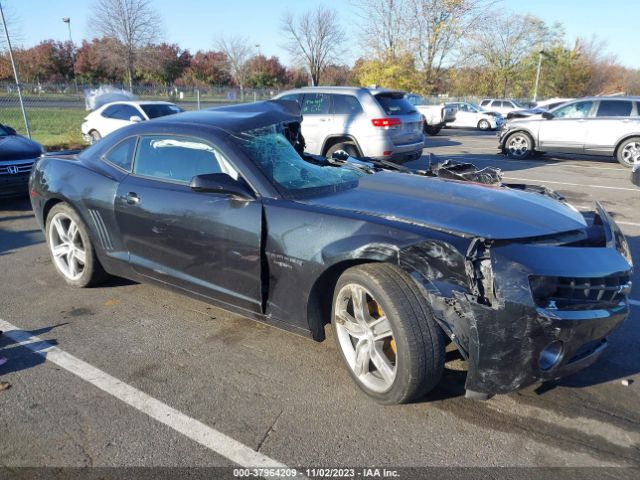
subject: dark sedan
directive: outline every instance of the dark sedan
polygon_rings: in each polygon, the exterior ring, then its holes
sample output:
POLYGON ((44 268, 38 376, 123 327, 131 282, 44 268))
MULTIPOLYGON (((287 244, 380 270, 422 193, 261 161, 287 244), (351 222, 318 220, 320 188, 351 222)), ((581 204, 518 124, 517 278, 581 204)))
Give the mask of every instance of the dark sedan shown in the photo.
POLYGON ((24 195, 26 196, 28 192, 28 179, 34 162, 44 151, 41 145, 27 138, 20 135, 12 128, 4 125, 0 125, 0 197, 6 197, 24 195))
POLYGON ((368 395, 385 404, 408 402, 426 393, 439 382, 443 370, 446 342, 453 342, 468 363, 467 396, 480 399, 572 373, 594 362, 607 345, 606 336, 627 317, 632 262, 627 242, 610 216, 598 204, 597 211, 584 216, 546 188, 517 185, 489 185, 468 181, 441 178, 428 171, 412 171, 387 162, 303 155, 300 112, 293 102, 264 102, 175 115, 123 128, 76 156, 45 157, 36 164, 30 183, 32 206, 45 233, 54 266, 67 283, 80 287, 96 285, 110 274, 171 288, 244 316, 322 341, 329 321, 341 356, 352 378, 368 395))

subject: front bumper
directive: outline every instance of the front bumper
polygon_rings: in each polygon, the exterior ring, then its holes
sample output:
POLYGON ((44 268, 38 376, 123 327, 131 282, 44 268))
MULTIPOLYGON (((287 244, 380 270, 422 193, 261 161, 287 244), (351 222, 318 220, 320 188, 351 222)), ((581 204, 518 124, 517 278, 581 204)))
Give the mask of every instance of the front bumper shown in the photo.
POLYGON ((418 282, 432 307, 434 316, 468 362, 467 390, 490 395, 511 392, 538 382, 556 379, 576 372, 594 363, 607 347, 607 337, 628 317, 629 309, 628 296, 632 267, 625 257, 626 243, 611 218, 598 206, 599 222, 591 224, 602 233, 604 239, 563 243, 560 237, 547 240, 487 242, 476 238, 468 247, 466 255, 443 249, 426 246, 412 252, 401 250, 401 264, 418 282), (543 352, 560 345, 560 353, 550 365, 543 362, 543 352), (437 259, 425 259, 425 254, 439 252, 437 259), (543 279, 538 290, 532 286, 534 279, 543 279), (441 257, 447 260, 446 265, 436 263, 441 257))

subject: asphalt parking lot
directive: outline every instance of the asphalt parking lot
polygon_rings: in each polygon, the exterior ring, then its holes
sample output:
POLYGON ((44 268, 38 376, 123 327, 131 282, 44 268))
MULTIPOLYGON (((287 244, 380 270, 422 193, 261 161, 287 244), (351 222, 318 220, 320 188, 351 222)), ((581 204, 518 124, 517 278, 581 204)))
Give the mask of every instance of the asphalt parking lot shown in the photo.
MULTIPOLYGON (((387 466, 394 467, 453 466, 640 467, 640 275, 635 274, 631 318, 610 338, 610 347, 598 364, 557 383, 477 402, 463 398, 464 373, 457 364, 450 365, 438 389, 422 402, 398 407, 382 407, 367 398, 351 381, 330 338, 321 344, 226 313, 203 303, 154 287, 117 279, 99 288, 79 290, 67 287, 54 270, 27 198, 0 202, 0 319, 23 330, 24 346, 8 336, 0 336, 0 356, 9 359, 0 369, 0 379, 12 385, 0 393, 0 464, 6 469, 28 466, 233 466, 231 453, 256 451, 259 459, 291 466, 387 466), (32 350, 44 349, 56 346, 57 363, 32 350), (49 343, 40 345, 31 335, 49 343)), ((612 213, 629 240, 636 265, 640 265, 640 190, 630 183, 630 172, 613 160, 563 155, 515 162, 497 154, 495 133, 445 129, 437 137, 428 137, 424 153, 503 169, 506 182, 543 184, 563 194, 579 209, 591 209, 597 199, 612 213)), ((597 470, 588 469, 582 477, 602 478, 597 470)), ((633 477, 630 470, 619 470, 616 475, 633 477)), ((426 165, 427 155, 417 162, 426 165)))

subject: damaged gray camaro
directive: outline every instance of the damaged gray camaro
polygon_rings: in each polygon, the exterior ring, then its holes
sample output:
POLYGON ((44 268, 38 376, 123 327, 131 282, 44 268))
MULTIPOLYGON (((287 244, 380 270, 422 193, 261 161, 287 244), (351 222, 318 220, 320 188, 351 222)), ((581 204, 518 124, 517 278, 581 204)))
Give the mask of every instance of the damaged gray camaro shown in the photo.
POLYGON ((359 387, 381 403, 392 404, 415 400, 437 386, 443 373, 446 343, 453 342, 468 364, 466 386, 468 397, 481 398, 570 374, 592 364, 607 346, 607 336, 627 318, 632 261, 628 245, 618 226, 598 203, 593 213, 581 214, 557 194, 543 187, 502 183, 499 170, 449 163, 415 171, 383 160, 318 157, 304 154, 300 112, 292 102, 261 102, 252 104, 185 113, 133 125, 115 132, 77 156, 44 157, 34 167, 30 181, 31 200, 37 218, 45 231, 54 266, 65 282, 78 287, 94 286, 110 274, 171 288, 241 315, 323 341, 328 322, 347 370, 359 387))

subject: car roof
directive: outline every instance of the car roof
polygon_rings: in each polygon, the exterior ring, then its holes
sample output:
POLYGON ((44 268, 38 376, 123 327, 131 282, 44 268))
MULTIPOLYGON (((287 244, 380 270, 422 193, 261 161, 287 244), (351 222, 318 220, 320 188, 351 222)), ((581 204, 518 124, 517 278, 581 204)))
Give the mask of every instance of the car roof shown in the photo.
POLYGON ((143 105, 176 105, 170 102, 164 101, 142 100, 120 100, 118 101, 110 102, 101 106, 100 108, 104 108, 113 105, 118 105, 120 104, 136 106, 143 105))
POLYGON ((280 96, 297 93, 310 93, 314 92, 319 93, 339 93, 364 94, 369 93, 373 95, 384 93, 399 93, 404 95, 406 92, 399 90, 388 89, 375 86, 367 87, 332 86, 310 86, 306 87, 302 87, 285 91, 278 95, 280 96))
POLYGON ((177 114, 161 117, 127 127, 130 133, 142 133, 160 128, 169 129, 173 126, 196 125, 203 128, 216 128, 231 132, 236 133, 281 123, 302 122, 302 116, 297 102, 284 100, 271 100, 258 102, 230 105, 202 110, 189 111, 177 114))

